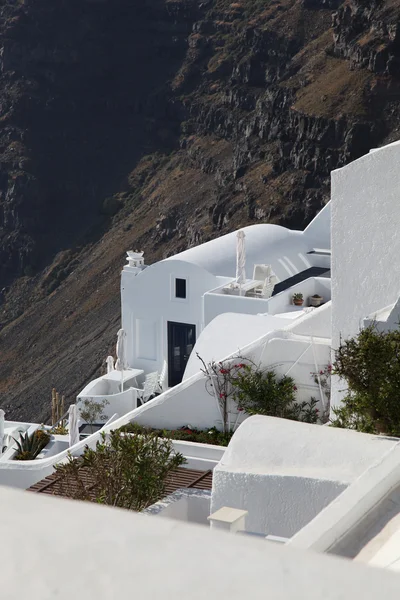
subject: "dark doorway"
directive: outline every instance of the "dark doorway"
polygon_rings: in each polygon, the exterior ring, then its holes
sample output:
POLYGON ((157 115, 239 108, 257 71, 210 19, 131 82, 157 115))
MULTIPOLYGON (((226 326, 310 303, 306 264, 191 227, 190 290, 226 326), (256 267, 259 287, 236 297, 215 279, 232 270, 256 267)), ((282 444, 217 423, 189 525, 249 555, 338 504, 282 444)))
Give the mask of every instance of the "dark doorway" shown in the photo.
POLYGON ((168 383, 169 387, 174 386, 181 382, 187 362, 192 351, 196 340, 196 329, 195 325, 172 322, 168 322, 168 383))

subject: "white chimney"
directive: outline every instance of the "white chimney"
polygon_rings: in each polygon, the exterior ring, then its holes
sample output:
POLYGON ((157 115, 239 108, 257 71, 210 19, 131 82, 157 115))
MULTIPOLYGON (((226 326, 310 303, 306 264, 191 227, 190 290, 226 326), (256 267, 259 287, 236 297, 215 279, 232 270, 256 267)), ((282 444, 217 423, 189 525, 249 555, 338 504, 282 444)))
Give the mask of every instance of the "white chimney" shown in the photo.
POLYGON ((127 251, 127 257, 128 265, 126 265, 125 269, 136 274, 143 270, 145 267, 144 262, 144 258, 143 256, 144 252, 134 251, 127 251))
POLYGON ((222 507, 207 518, 210 522, 211 528, 224 530, 233 533, 241 531, 245 531, 245 519, 249 511, 227 507, 222 507))

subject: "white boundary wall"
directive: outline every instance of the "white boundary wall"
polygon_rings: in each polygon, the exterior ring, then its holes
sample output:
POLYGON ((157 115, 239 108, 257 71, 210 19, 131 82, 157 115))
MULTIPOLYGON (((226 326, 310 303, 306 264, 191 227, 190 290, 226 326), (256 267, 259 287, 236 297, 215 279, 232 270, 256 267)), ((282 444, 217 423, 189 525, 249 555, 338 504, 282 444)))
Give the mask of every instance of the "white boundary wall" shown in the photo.
MULTIPOLYGON (((396 301, 399 295, 400 285, 400 238, 399 233, 400 211, 399 193, 400 185, 400 141, 372 152, 344 167, 332 172, 332 348, 338 348, 341 336, 345 339, 357 334, 365 317, 396 301)), ((333 389, 332 405, 340 403, 340 385, 337 381, 333 389)))

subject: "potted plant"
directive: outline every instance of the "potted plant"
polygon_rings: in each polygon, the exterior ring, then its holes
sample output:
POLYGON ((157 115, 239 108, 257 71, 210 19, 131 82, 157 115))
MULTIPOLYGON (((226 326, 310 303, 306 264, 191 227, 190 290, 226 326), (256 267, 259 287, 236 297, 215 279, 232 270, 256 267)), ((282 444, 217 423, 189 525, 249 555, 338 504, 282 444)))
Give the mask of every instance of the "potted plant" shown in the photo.
POLYGON ((318 294, 314 294, 314 295, 310 297, 310 306, 312 306, 317 307, 321 305, 323 301, 323 297, 318 294))
POLYGON ((298 306, 302 306, 303 304, 304 299, 303 298, 303 294, 301 293, 295 293, 292 298, 293 302, 294 305, 298 306))

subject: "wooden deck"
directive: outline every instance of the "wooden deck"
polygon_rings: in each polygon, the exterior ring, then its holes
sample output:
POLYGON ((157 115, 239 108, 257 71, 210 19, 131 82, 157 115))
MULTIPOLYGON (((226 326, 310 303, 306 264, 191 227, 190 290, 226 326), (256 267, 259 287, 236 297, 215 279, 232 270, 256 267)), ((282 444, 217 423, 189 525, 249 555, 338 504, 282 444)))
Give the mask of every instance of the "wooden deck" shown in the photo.
MULTIPOLYGON (((181 488, 189 488, 196 489, 211 490, 212 486, 212 470, 202 471, 185 468, 179 468, 172 472, 169 477, 166 484, 165 495, 168 495, 181 488)), ((65 497, 64 491, 61 485, 59 476, 54 473, 30 487, 27 491, 38 493, 43 493, 49 495, 65 497)), ((81 479, 89 493, 93 488, 93 500, 95 500, 94 489, 95 485, 89 469, 80 469, 81 479)))

